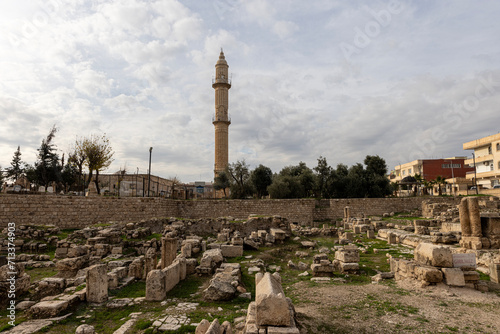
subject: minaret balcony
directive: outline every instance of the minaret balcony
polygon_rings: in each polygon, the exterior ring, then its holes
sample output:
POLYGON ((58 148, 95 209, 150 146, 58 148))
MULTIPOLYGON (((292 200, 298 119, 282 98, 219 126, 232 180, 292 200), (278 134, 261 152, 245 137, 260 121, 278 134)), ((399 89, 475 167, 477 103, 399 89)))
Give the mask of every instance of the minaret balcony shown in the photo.
POLYGON ((229 114, 228 116, 224 117, 225 116, 221 116, 213 115, 212 118, 212 123, 221 122, 226 122, 230 124, 231 124, 231 115, 229 114))
POLYGON ((230 89, 231 85, 231 78, 212 78, 212 86, 214 87, 218 84, 224 84, 229 86, 230 89))

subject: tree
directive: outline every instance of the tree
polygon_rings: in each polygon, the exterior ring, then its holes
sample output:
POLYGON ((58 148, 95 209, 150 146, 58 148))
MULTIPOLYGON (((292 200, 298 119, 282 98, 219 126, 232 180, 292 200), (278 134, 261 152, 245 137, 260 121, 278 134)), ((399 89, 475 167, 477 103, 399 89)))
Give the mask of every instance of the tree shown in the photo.
POLYGON ((78 185, 79 180, 79 176, 78 169, 73 165, 69 163, 66 163, 62 169, 61 175, 62 183, 64 184, 65 192, 71 190, 72 186, 74 185, 78 185))
POLYGON ((367 155, 364 161, 366 168, 366 174, 365 174, 367 186, 367 190, 366 197, 384 197, 391 194, 392 190, 390 186, 390 181, 386 178, 387 170, 387 166, 385 160, 377 155, 373 156, 367 155))
POLYGON ((386 163, 384 159, 379 157, 378 155, 374 156, 367 155, 365 158, 364 163, 366 166, 366 171, 370 174, 372 174, 386 177, 385 176, 387 173, 387 167, 386 163))
POLYGON ((3 183, 4 177, 1 165, 0 168, 0 191, 3 190, 3 183))
POLYGON ((214 182, 214 188, 216 191, 223 190, 224 194, 224 197, 227 197, 226 190, 226 189, 230 187, 230 181, 227 173, 225 172, 221 172, 215 177, 214 182))
POLYGON ((42 185, 47 188, 50 182, 57 181, 61 181, 61 174, 62 166, 61 166, 58 154, 56 152, 56 146, 52 143, 56 133, 57 129, 54 125, 45 139, 43 139, 41 145, 39 149, 37 149, 38 153, 38 159, 35 163, 36 177, 34 183, 42 185))
POLYGON ((325 198, 330 198, 331 196, 329 184, 331 182, 333 169, 328 164, 325 157, 320 156, 318 159, 318 165, 313 169, 316 173, 317 191, 317 196, 325 198))
POLYGON ((251 182, 256 192, 258 197, 261 198, 268 194, 267 188, 272 184, 272 176, 273 178, 272 169, 261 164, 253 170, 250 176, 251 182))
POLYGON ((238 160, 237 162, 228 165, 226 171, 230 179, 231 187, 230 185, 231 194, 231 198, 246 198, 252 195, 253 191, 252 186, 250 182, 250 178, 249 167, 244 160, 238 160))
POLYGON ((99 172, 109 167, 113 160, 114 153, 108 139, 105 134, 101 136, 91 135, 89 139, 88 137, 76 142, 77 149, 82 151, 86 158, 84 164, 89 168, 89 177, 86 186, 90 183, 94 170, 95 172, 95 182, 97 193, 100 194, 99 179, 98 181, 99 172))
POLYGON ((14 153, 14 154, 13 158, 11 162, 11 167, 7 168, 7 176, 8 178, 12 178, 15 183, 20 177, 24 176, 24 170, 23 166, 24 164, 21 159, 21 154, 20 147, 19 145, 17 149, 14 153))
POLYGON ((446 179, 442 176, 437 176, 435 180, 435 184, 439 185, 438 186, 438 193, 440 197, 442 194, 442 190, 441 186, 447 184, 446 179))
POLYGON ((420 194, 421 186, 424 180, 421 174, 416 173, 414 176, 415 179, 417 183, 416 188, 415 195, 417 195, 417 191, 419 196, 420 194))
POLYGON ((330 183, 328 185, 328 193, 331 198, 347 198, 348 186, 347 182, 347 178, 349 171, 347 165, 343 164, 338 164, 335 170, 332 168, 330 179, 330 183))
POLYGON ((174 199, 176 198, 176 194, 175 190, 176 186, 180 184, 181 183, 178 177, 176 176, 172 177, 170 177, 170 180, 172 184, 172 192, 171 190, 172 195, 172 199, 174 199))
POLYGON ((77 139, 75 147, 71 153, 69 155, 68 160, 68 164, 76 168, 78 172, 78 181, 79 191, 83 191, 85 189, 80 188, 81 186, 85 187, 85 180, 83 180, 84 184, 81 184, 83 173, 83 167, 86 160, 86 156, 82 146, 82 141, 84 140, 79 140, 77 139))
POLYGON ((273 176, 273 183, 267 188, 272 198, 299 198, 310 197, 313 193, 316 183, 315 176, 312 170, 306 166, 305 162, 301 162, 296 166, 288 166, 283 168, 278 175, 273 176))

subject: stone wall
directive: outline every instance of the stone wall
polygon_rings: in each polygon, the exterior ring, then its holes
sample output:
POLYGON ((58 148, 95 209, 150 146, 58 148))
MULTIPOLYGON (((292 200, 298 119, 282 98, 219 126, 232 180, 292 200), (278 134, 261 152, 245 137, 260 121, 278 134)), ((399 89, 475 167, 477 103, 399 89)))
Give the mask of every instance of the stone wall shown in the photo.
MULTIPOLYGON (((189 201, 171 200, 159 198, 129 198, 58 196, 54 195, 36 196, 10 195, 0 195, 0 227, 6 227, 8 222, 20 224, 56 225, 61 228, 81 228, 101 222, 117 221, 134 222, 155 217, 175 217, 196 219, 201 218, 215 218, 229 216, 239 219, 246 219, 250 214, 263 215, 277 215, 287 218, 291 223, 311 224, 315 221, 333 220, 343 218, 343 210, 345 206, 350 206, 351 217, 359 217, 363 214, 367 216, 380 215, 384 213, 417 210, 421 213, 422 198, 415 197, 407 198, 343 199, 322 200, 306 199, 274 200, 199 200, 189 201)), ((454 198, 433 198, 432 201, 453 203, 454 198)))
POLYGON ((101 222, 118 221, 125 221, 130 222, 155 217, 165 217, 176 216, 177 210, 177 204, 173 201, 169 201, 158 198, 128 198, 94 197, 60 196, 52 195, 34 196, 12 195, 1 195, 0 200, 0 227, 5 227, 9 221, 19 224, 55 225, 61 228, 81 228, 101 222))
POLYGON ((189 218, 193 219, 200 218, 213 218, 230 216, 236 219, 246 219, 250 214, 263 215, 278 215, 287 218, 290 222, 307 223, 312 223, 314 216, 315 200, 311 199, 294 199, 290 200, 210 200, 182 201, 179 205, 178 217, 189 218))

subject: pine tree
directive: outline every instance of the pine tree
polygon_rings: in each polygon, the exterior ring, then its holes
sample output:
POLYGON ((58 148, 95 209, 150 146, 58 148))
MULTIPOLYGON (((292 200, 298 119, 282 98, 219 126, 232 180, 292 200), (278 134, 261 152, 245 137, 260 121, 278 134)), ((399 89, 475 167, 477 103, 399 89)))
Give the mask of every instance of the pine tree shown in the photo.
POLYGON ((11 162, 11 167, 7 168, 7 176, 8 178, 12 178, 15 183, 20 177, 24 176, 24 170, 23 166, 24 164, 21 159, 21 154, 20 147, 19 145, 17 149, 14 153, 14 154, 13 158, 11 162))

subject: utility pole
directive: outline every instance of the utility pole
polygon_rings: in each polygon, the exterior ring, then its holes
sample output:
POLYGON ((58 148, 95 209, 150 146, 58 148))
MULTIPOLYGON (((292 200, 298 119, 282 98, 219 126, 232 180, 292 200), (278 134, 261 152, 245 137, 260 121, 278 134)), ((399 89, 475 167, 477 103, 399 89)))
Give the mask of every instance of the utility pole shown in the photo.
POLYGON ((474 168, 474 172, 475 178, 474 176, 474 181, 476 193, 476 195, 478 194, 477 179, 477 169, 475 159, 475 155, 476 154, 472 153, 473 159, 474 168))
POLYGON ((150 190, 151 174, 151 159, 153 147, 150 147, 149 152, 150 154, 149 158, 149 162, 148 179, 148 198, 150 195, 150 190))

